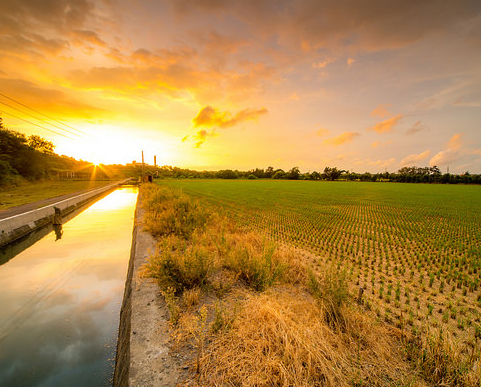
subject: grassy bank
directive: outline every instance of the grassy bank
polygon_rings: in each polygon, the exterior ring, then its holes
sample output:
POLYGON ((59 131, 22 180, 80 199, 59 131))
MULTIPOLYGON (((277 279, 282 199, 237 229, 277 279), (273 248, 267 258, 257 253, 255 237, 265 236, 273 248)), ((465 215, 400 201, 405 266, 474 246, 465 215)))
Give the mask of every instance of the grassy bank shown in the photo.
POLYGON ((13 207, 30 203, 42 200, 87 189, 105 186, 106 185, 112 183, 112 181, 44 181, 40 182, 25 183, 17 187, 11 188, 0 189, 0 211, 13 207))
POLYGON ((185 358, 191 372, 184 385, 197 386, 213 385, 240 386, 347 386, 376 385, 380 386, 447 385, 476 386, 481 372, 472 370, 479 358, 479 351, 475 346, 470 357, 464 356, 446 334, 436 329, 424 335, 415 335, 404 325, 396 327, 366 312, 364 306, 355 302, 356 296, 348 287, 353 275, 344 261, 325 262, 313 254, 304 254, 285 243, 276 243, 266 234, 240 227, 227 219, 228 211, 219 213, 219 206, 197 202, 185 194, 152 185, 142 187, 142 201, 147 211, 145 227, 159 239, 159 246, 144 269, 144 274, 156 279, 165 297, 170 313, 175 350, 185 358))

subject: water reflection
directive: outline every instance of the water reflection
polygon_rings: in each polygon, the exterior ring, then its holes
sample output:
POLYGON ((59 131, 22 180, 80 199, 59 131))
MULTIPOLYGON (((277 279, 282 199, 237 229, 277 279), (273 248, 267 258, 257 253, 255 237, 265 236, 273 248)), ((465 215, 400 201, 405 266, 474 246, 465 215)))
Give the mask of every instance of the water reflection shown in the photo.
POLYGON ((133 220, 137 191, 134 187, 118 189, 93 205, 57 230, 50 229, 50 234, 0 267, 0 356, 0 386, 109 386, 112 378, 119 310, 122 297, 130 250, 133 220))
POLYGON ((55 241, 56 241, 62 238, 63 234, 63 231, 62 224, 56 224, 58 225, 53 225, 53 227, 55 234, 56 238, 55 241))
MULTIPOLYGON (((44 237, 52 232, 52 230, 55 231, 55 240, 58 240, 57 235, 57 230, 55 230, 55 225, 51 224, 48 224, 40 229, 36 230, 25 236, 6 246, 2 246, 0 249, 0 266, 7 262, 11 259, 37 242, 44 237)), ((73 211, 66 215, 62 216, 62 223, 65 223, 69 221, 85 210, 89 206, 87 205, 79 208, 73 211)), ((59 228, 63 236, 63 227, 59 228)))

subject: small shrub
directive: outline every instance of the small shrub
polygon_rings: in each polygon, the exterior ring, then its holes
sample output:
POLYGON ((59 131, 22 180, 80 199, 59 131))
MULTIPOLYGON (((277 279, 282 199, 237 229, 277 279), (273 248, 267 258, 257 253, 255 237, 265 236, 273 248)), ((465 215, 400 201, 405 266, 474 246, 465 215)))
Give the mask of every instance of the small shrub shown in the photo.
POLYGON ((273 284, 277 280, 281 278, 286 269, 286 265, 282 260, 280 255, 276 251, 276 246, 264 241, 258 240, 256 244, 241 246, 237 246, 231 253, 226 262, 228 268, 239 274, 239 277, 248 285, 258 291, 262 291, 273 284))
POLYGON ((311 291, 316 298, 321 301, 326 311, 325 315, 326 321, 330 326, 343 328, 345 325, 345 318, 343 313, 343 309, 348 297, 347 276, 346 271, 332 268, 331 266, 325 273, 323 277, 319 279, 314 273, 310 272, 308 285, 311 291))
POLYGON ((206 282, 208 276, 214 268, 214 261, 212 256, 206 248, 201 245, 189 245, 181 239, 177 237, 170 237, 163 240, 157 252, 149 260, 145 266, 146 276, 156 279, 159 285, 163 290, 171 286, 177 294, 187 289, 191 289, 195 287, 202 287, 206 282))
POLYGON ((227 310, 223 306, 221 302, 215 302, 215 310, 214 319, 211 325, 210 329, 213 334, 217 333, 221 331, 225 331, 230 330, 232 326, 235 318, 235 311, 229 314, 227 310))
POLYGON ((176 325, 178 323, 180 316, 180 309, 177 301, 177 297, 175 295, 175 291, 172 287, 168 287, 165 291, 161 291, 161 292, 165 299, 169 313, 169 320, 172 325, 176 325))
POLYGON ((156 237, 173 235, 178 236, 184 239, 189 239, 195 230, 204 228, 208 219, 208 213, 195 201, 181 192, 159 187, 154 185, 147 185, 142 187, 143 207, 148 210, 144 217, 144 229, 156 237))

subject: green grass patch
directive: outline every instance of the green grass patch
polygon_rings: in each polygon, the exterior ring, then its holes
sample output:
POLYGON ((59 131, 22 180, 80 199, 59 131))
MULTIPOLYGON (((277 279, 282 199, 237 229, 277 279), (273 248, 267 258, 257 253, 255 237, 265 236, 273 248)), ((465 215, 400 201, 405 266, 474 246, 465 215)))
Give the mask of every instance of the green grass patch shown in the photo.
POLYGON ((14 188, 0 189, 0 210, 4 210, 9 208, 31 203, 38 201, 93 188, 101 187, 112 183, 112 181, 41 181, 43 182, 26 183, 14 188))

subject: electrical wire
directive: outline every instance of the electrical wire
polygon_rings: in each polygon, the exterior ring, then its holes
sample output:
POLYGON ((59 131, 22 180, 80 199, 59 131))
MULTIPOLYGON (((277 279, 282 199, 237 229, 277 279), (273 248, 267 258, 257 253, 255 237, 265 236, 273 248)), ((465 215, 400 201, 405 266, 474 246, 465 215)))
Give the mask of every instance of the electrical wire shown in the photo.
POLYGON ((43 122, 48 125, 50 125, 59 129, 66 132, 76 136, 80 136, 79 134, 75 133, 63 128, 49 122, 45 120, 28 113, 22 110, 8 104, 4 102, 0 101, 0 104, 2 104, 6 106, 19 112, 29 116, 39 121, 43 122))
POLYGON ((60 121, 45 114, 21 102, 0 92, 0 96, 2 96, 12 101, 41 115, 48 119, 56 122, 60 124, 76 131, 83 135, 89 135, 84 132, 60 121))
POLYGON ((44 126, 34 123, 31 122, 25 119, 19 117, 11 113, 4 111, 3 110, 3 114, 6 114, 23 121, 41 128, 48 131, 64 137, 67 138, 74 140, 76 139, 62 133, 60 133, 51 129, 45 128, 44 126))

